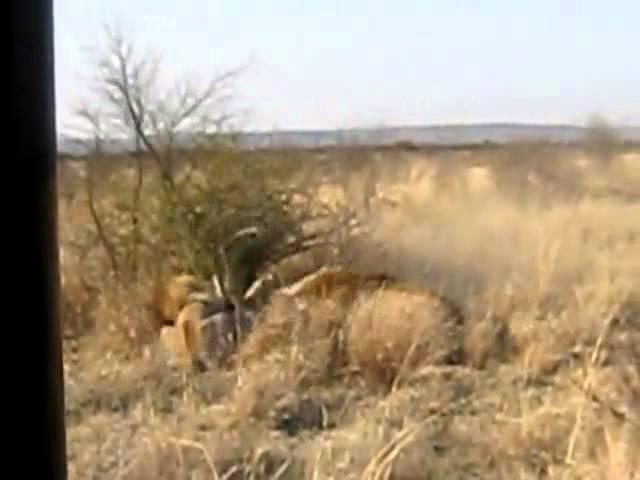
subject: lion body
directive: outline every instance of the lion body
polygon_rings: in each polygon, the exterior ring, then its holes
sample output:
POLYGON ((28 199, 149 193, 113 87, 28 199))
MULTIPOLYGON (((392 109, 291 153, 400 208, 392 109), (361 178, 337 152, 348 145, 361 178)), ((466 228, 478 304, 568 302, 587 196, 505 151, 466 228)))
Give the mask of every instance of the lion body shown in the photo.
POLYGON ((306 276, 297 282, 287 287, 280 289, 279 293, 299 298, 331 298, 342 304, 351 302, 362 292, 380 288, 386 284, 395 280, 384 274, 378 273, 360 273, 336 267, 324 267, 311 274, 306 276))
POLYGON ((165 284, 156 286, 152 294, 151 307, 156 325, 160 330, 161 328, 174 325, 181 311, 187 304, 189 300, 189 295, 197 289, 197 281, 194 276, 186 274, 182 274, 173 277, 165 284))
POLYGON ((157 317, 161 322, 159 339, 161 344, 172 358, 172 363, 183 366, 206 363, 213 360, 219 364, 225 362, 235 349, 239 340, 239 335, 245 335, 252 327, 255 320, 255 314, 252 310, 241 308, 237 315, 234 305, 229 302, 198 291, 196 279, 189 275, 179 275, 170 279, 165 287, 157 289, 154 293, 153 304, 157 317))
POLYGON ((157 303, 166 316, 173 315, 173 322, 167 322, 160 336, 161 341, 179 363, 185 365, 199 363, 227 364, 243 344, 240 354, 245 361, 265 353, 282 342, 290 341, 291 328, 302 321, 304 330, 337 339, 344 337, 346 344, 340 347, 355 364, 368 370, 382 368, 376 359, 384 353, 384 362, 396 369, 409 349, 416 361, 434 363, 459 361, 460 328, 464 320, 463 314, 454 304, 430 289, 378 273, 360 273, 336 267, 323 267, 294 283, 271 292, 265 309, 260 312, 241 306, 239 313, 230 302, 201 296, 198 301, 194 301, 193 280, 186 275, 172 279, 164 291, 167 298, 157 303), (425 340, 413 345, 416 336, 425 340), (243 339, 251 333, 246 346, 243 339), (274 309, 279 303, 284 309, 274 309))

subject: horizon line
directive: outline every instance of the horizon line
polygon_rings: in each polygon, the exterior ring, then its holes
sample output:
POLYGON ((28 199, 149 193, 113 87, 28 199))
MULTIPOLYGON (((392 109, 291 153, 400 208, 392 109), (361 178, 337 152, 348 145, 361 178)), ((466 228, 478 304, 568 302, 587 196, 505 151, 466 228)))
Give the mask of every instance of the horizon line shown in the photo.
MULTIPOLYGON (((281 128, 274 127, 271 129, 248 129, 244 131, 267 133, 272 132, 301 132, 334 131, 365 130, 393 129, 408 128, 450 128, 454 127, 501 126, 545 127, 560 128, 587 128, 590 126, 584 123, 552 122, 546 123, 542 122, 508 121, 463 122, 452 122, 415 124, 405 123, 392 124, 376 126, 328 127, 321 128, 303 127, 281 128)), ((613 129, 640 128, 640 124, 620 124, 608 122, 608 126, 613 129)))
MULTIPOLYGON (((586 129, 590 126, 584 123, 552 122, 498 121, 474 122, 463 122, 426 123, 422 124, 403 123, 383 125, 378 126, 372 125, 367 126, 335 127, 311 128, 313 127, 299 127, 283 128, 273 127, 270 129, 262 128, 234 130, 230 133, 265 133, 263 134, 291 132, 293 133, 316 132, 328 132, 366 130, 387 130, 421 128, 448 128, 471 127, 495 127, 499 126, 514 127, 568 128, 586 129)), ((606 125, 615 130, 620 129, 640 129, 640 124, 617 124, 609 121, 606 125)), ((67 133, 59 129, 57 133, 64 136, 78 138, 79 136, 67 133)))

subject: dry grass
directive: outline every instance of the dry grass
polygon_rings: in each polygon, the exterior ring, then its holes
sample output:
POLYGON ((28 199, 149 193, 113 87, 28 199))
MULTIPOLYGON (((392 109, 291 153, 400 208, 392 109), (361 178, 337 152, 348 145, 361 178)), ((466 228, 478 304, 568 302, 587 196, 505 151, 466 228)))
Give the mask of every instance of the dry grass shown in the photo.
MULTIPOLYGON (((81 256, 71 245, 88 232, 81 193, 61 192, 61 239, 65 248, 63 302, 68 443, 70 478, 181 479, 386 479, 465 478, 626 479, 638 465, 640 436, 640 199, 628 193, 640 192, 639 166, 631 153, 604 166, 591 162, 584 152, 536 150, 509 147, 499 151, 418 153, 402 158, 387 158, 395 173, 387 175, 385 162, 375 162, 380 200, 355 198, 354 203, 369 204, 367 233, 350 254, 357 266, 398 276, 402 283, 366 291, 360 296, 299 300, 275 295, 262 320, 234 358, 230 369, 195 374, 171 368, 162 354, 147 306, 156 278, 153 268, 145 269, 135 282, 121 283, 107 275, 108 262, 99 245, 89 245, 81 256), (444 297, 459 307, 461 316, 448 308, 444 297)), ((346 199, 364 190, 345 188, 346 199)), ((331 193, 331 201, 340 202, 342 193, 331 193)))
POLYGON ((461 364, 462 332, 462 318, 460 313, 429 292, 413 288, 390 287, 381 289, 358 300, 346 317, 348 353, 351 362, 362 370, 365 377, 392 388, 396 388, 403 373, 428 365, 461 364))

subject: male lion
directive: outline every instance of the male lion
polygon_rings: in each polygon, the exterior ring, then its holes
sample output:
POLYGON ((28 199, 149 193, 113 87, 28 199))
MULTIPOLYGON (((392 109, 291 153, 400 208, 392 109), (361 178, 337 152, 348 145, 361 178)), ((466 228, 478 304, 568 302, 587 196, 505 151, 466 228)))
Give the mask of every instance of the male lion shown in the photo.
POLYGON ((160 330, 160 342, 172 357, 174 362, 180 365, 191 365, 199 369, 205 368, 209 360, 214 359, 219 364, 224 363, 233 352, 243 336, 250 331, 255 321, 255 311, 241 306, 240 312, 236 312, 236 306, 230 302, 197 290, 198 283, 192 275, 178 275, 170 279, 164 288, 158 288, 154 294, 153 303, 157 316, 162 323, 160 330))

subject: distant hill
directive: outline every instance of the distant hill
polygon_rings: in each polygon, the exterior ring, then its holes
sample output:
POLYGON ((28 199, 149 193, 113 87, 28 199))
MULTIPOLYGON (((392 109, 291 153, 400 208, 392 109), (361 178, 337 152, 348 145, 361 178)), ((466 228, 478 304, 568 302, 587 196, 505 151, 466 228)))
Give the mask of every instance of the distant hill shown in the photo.
MULTIPOLYGON (((585 137, 585 127, 570 125, 543 125, 496 123, 486 124, 415 126, 401 126, 378 128, 368 128, 344 130, 286 130, 282 131, 246 132, 239 134, 240 145, 246 148, 261 148, 270 146, 308 148, 352 144, 387 145, 399 142, 408 142, 416 144, 454 145, 475 144, 484 142, 503 143, 518 141, 546 141, 558 143, 569 143, 579 141, 585 137)), ((77 141, 71 137, 61 136, 58 141, 58 149, 60 153, 73 155, 82 153, 83 149, 77 141)), ((640 142, 640 125, 616 129, 622 140, 640 142)), ((105 148, 110 151, 122 151, 129 148, 124 141, 112 140, 105 143, 105 148)))

